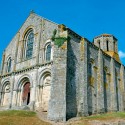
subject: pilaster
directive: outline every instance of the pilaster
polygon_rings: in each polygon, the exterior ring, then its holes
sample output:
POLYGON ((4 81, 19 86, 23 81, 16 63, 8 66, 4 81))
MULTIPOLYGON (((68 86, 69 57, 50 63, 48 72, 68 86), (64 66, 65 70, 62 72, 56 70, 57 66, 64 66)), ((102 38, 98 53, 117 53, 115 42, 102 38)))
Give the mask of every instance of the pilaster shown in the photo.
POLYGON ((34 101, 35 103, 33 107, 32 106, 33 110, 32 108, 33 111, 35 107, 34 106, 38 107, 36 105, 38 101, 38 96, 40 95, 37 95, 38 91, 37 86, 38 88, 38 71, 39 67, 36 66, 35 69, 36 70, 35 77, 35 81, 33 86, 34 88, 34 101))
POLYGON ((116 81, 115 76, 116 78, 115 69, 115 63, 113 58, 111 58, 110 66, 111 78, 111 82, 110 86, 111 86, 110 90, 111 96, 111 111, 117 111, 117 107, 116 96, 116 81))
POLYGON ((33 79, 31 89, 31 94, 29 108, 30 106, 30 110, 34 110, 36 105, 35 106, 35 102, 37 105, 37 91, 35 90, 37 90, 38 76, 38 67, 36 66, 34 70, 35 70, 35 74, 34 78, 31 79, 33 79))
POLYGON ((16 45, 17 43, 16 48, 15 54, 14 61, 13 71, 17 70, 16 69, 16 66, 18 54, 19 42, 20 36, 20 32, 17 33, 18 39, 17 37, 17 42, 16 45))
POLYGON ((40 45, 42 34, 42 21, 41 21, 39 33, 39 36, 38 41, 36 41, 37 46, 36 51, 36 65, 40 64, 39 63, 39 55, 40 45))
POLYGON ((78 109, 78 114, 76 115, 81 116, 86 116, 88 115, 88 111, 87 96, 87 89, 88 79, 88 75, 87 71, 88 73, 87 62, 88 64, 87 55, 87 48, 88 50, 87 45, 87 41, 83 38, 81 39, 80 48, 80 66, 79 81, 79 97, 78 95, 79 100, 78 109))
POLYGON ((120 90, 120 95, 121 99, 120 103, 121 103, 120 111, 124 111, 125 107, 125 101, 124 97, 125 93, 125 81, 124 76, 125 70, 123 65, 121 65, 120 70, 120 88, 119 86, 120 90))
POLYGON ((104 85, 103 70, 103 55, 101 50, 99 48, 98 57, 98 65, 97 80, 97 112, 99 113, 103 113, 105 111, 104 106, 104 85))
POLYGON ((40 50, 41 54, 40 52, 41 56, 41 62, 38 63, 44 63, 45 61, 44 56, 45 52, 44 43, 45 42, 44 39, 44 29, 45 31, 44 23, 44 19, 42 19, 41 30, 41 37, 40 50))

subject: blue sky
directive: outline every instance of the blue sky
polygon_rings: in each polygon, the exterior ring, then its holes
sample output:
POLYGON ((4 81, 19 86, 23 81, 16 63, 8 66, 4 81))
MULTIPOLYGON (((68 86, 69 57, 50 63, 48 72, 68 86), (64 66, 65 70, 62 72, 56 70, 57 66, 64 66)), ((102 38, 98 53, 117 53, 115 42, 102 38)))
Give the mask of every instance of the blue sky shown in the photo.
POLYGON ((64 1, 56 0, 2 0, 0 4, 0 61, 1 59, 3 50, 5 49, 11 40, 24 22, 29 15, 30 11, 30 10, 34 10, 37 14, 55 22, 60 24, 64 24, 82 36, 85 37, 91 41, 92 41, 94 37, 99 35, 103 33, 107 33, 112 34, 118 39, 118 46, 122 62, 125 64, 125 0, 62 0, 64 1))

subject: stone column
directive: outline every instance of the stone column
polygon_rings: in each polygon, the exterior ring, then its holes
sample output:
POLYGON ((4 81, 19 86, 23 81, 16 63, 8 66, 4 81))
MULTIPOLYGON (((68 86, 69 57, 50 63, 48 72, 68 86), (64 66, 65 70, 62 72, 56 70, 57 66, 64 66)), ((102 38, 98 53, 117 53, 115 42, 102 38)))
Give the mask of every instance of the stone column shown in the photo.
MULTIPOLYGON (((58 46, 58 41, 57 44, 54 40, 53 53, 53 62, 51 71, 52 75, 51 90, 50 94, 50 98, 48 112, 48 119, 56 121, 66 121, 66 79, 67 63, 67 40, 64 40, 66 41, 62 44, 64 45, 58 46)), ((65 37, 67 37, 67 31, 65 31, 66 35, 65 37)))
POLYGON ((17 91, 15 90, 13 90, 13 94, 12 101, 12 107, 15 107, 16 105, 17 95, 17 91))
POLYGON ((88 68, 87 63, 88 65, 87 58, 87 42, 83 37, 81 40, 80 47, 81 45, 80 50, 80 66, 79 81, 79 95, 78 99, 79 97, 78 112, 78 116, 86 116, 88 115, 88 111, 87 96, 87 92, 88 76, 88 70, 87 66, 88 68))
POLYGON ((13 92, 12 103, 12 107, 14 107, 19 106, 17 104, 18 100, 16 99, 18 99, 18 95, 17 95, 19 90, 16 90, 18 89, 14 87, 16 87, 15 84, 15 75, 14 73, 13 80, 13 92))
POLYGON ((111 98, 111 111, 117 111, 117 107, 116 96, 116 83, 115 79, 116 81, 115 76, 116 78, 115 69, 115 63, 113 58, 111 58, 110 66, 111 78, 110 88, 111 86, 110 90, 111 98))
POLYGON ((10 97, 9 108, 12 108, 13 104, 12 105, 13 99, 13 91, 15 79, 14 73, 12 73, 10 83, 10 97))
POLYGON ((103 113, 105 111, 104 106, 104 85, 103 70, 103 55, 101 50, 99 48, 98 57, 98 65, 97 80, 97 112, 99 113, 103 113))
POLYGON ((120 101, 121 104, 120 111, 124 111, 125 107, 125 97, 124 99, 125 93, 125 79, 124 78, 125 70, 123 65, 121 65, 120 72, 120 90, 121 102, 120 101))
POLYGON ((35 74, 34 78, 31 79, 33 79, 31 88, 30 92, 31 90, 30 94, 31 92, 30 101, 30 106, 29 104, 30 110, 34 110, 35 108, 35 104, 37 101, 36 88, 38 81, 38 67, 36 66, 34 70, 35 74))
MULTIPOLYGON (((38 107, 39 106, 35 104, 38 104, 38 100, 39 102, 38 97, 39 99, 38 91, 39 88, 38 83, 38 71, 39 67, 36 66, 35 69, 36 73, 35 74, 35 81, 33 86, 34 88, 34 105, 35 107, 34 108, 38 107)), ((33 109, 33 110, 34 110, 35 109, 33 109)))
POLYGON ((0 106, 3 106, 3 97, 4 93, 5 92, 1 91, 1 95, 0 106))

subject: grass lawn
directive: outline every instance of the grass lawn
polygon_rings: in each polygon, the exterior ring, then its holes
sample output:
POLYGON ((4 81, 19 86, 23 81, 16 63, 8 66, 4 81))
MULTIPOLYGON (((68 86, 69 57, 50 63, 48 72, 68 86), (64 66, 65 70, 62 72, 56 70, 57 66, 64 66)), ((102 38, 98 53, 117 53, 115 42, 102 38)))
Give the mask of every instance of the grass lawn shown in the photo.
POLYGON ((21 111, 11 110, 9 111, 1 111, 0 114, 0 125, 50 125, 49 123, 42 121, 37 117, 35 112, 29 111, 21 111))
MULTIPOLYGON (((37 116, 35 112, 29 111, 23 111, 12 110, 8 111, 0 111, 0 125, 51 125, 51 124, 40 120, 37 116)), ((90 121, 97 120, 102 121, 106 121, 120 119, 125 120, 125 112, 116 112, 114 113, 109 113, 97 115, 90 116, 86 117, 82 117, 81 119, 77 121, 73 121, 68 124, 69 125, 90 125, 90 121)))

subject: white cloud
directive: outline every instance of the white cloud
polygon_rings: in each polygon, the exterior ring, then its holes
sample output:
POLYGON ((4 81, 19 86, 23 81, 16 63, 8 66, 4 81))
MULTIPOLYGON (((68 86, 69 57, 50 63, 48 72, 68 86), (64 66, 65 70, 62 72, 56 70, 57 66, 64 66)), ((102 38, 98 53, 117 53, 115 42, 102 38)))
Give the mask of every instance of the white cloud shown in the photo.
POLYGON ((120 51, 118 52, 120 57, 121 58, 125 58, 125 52, 120 51))

